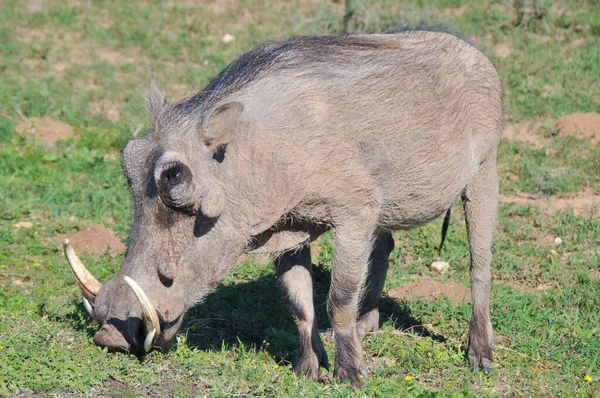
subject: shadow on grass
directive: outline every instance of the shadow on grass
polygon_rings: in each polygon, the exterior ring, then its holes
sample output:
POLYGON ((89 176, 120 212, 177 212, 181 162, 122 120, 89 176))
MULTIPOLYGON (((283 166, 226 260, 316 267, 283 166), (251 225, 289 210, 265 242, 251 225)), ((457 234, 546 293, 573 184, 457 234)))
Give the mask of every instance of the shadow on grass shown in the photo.
MULTIPOLYGON (((290 363, 297 357, 298 341, 296 328, 275 275, 267 275, 251 281, 228 286, 220 285, 215 292, 206 297, 203 303, 189 310, 186 316, 180 333, 187 335, 186 344, 191 348, 205 351, 238 348, 242 345, 246 349, 264 349, 279 363, 290 363)), ((412 316, 410 308, 405 304, 384 295, 380 300, 380 325, 391 319, 397 330, 407 331, 442 342, 446 340, 443 336, 433 333, 421 325, 420 321, 412 316)), ((313 284, 315 309, 319 331, 331 329, 326 309, 327 298, 330 281, 330 272, 324 265, 313 265, 313 284)), ((60 321, 70 323, 73 329, 86 334, 92 340, 99 327, 90 317, 79 299, 74 311, 60 317, 60 321)))
MULTIPOLYGON (((231 349, 242 345, 247 349, 265 349, 278 363, 291 363, 297 356, 298 341, 296 327, 287 308, 283 293, 278 284, 275 276, 269 275, 248 282, 227 286, 222 285, 201 304, 188 311, 181 333, 187 334, 186 344, 192 349, 205 350, 231 349)), ((403 331, 410 330, 415 334, 442 342, 446 340, 443 336, 431 332, 421 325, 420 321, 413 316, 408 306, 388 297, 382 297, 380 301, 380 325, 391 319, 397 329, 403 331)), ((331 329, 326 310, 326 305, 331 273, 322 265, 313 265, 313 282, 315 309, 319 331, 331 329)))
POLYGON ((56 316, 51 317, 56 321, 69 323, 76 331, 85 333, 87 338, 93 338, 96 332, 99 328, 99 326, 88 314, 81 300, 72 300, 73 304, 77 308, 71 312, 64 315, 56 316))

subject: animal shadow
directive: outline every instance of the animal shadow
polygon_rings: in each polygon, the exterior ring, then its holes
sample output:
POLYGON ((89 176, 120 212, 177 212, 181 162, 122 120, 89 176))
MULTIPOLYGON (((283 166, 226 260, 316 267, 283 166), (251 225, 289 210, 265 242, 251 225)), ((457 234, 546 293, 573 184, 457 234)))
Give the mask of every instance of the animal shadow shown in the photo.
MULTIPOLYGON (((187 313, 181 332, 186 335, 186 343, 191 349, 206 350, 263 349, 273 356, 274 360, 280 363, 291 363, 297 356, 298 343, 296 328, 286 305, 285 297, 274 275, 267 275, 251 281, 230 285, 221 285, 200 304, 193 308, 187 313)), ((391 319, 397 330, 410 330, 416 334, 442 342, 446 340, 443 336, 433 333, 423 326, 419 320, 412 316, 409 307, 385 295, 380 301, 380 325, 391 319)), ((329 330, 331 326, 327 315, 326 304, 330 281, 330 271, 324 266, 316 263, 313 267, 313 283, 315 310, 319 331, 329 330)))

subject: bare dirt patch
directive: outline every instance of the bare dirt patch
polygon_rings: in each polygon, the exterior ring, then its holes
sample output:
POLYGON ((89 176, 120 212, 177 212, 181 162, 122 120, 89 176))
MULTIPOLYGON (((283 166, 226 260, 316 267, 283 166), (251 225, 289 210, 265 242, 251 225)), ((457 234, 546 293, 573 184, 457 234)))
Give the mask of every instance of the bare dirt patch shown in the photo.
MULTIPOLYGON (((120 162, 121 160, 121 156, 122 156, 120 152, 109 152, 103 155, 103 159, 106 161, 111 161, 120 162)), ((111 223, 109 218, 109 223, 114 224, 114 220, 113 218, 111 223)))
POLYGON ((501 58, 505 58, 511 55, 514 51, 513 47, 511 45, 504 43, 499 43, 494 46, 494 51, 497 56, 501 58))
POLYGON ((70 66, 70 64, 68 62, 64 61, 61 61, 57 62, 52 65, 52 69, 53 69, 58 72, 62 72, 69 68, 70 66))
POLYGON ((594 269, 590 269, 589 272, 591 277, 595 279, 600 283, 600 270, 594 269))
POLYGON ((570 12, 570 9, 556 4, 552 4, 550 7, 551 11, 555 14, 562 16, 563 16, 570 12))
POLYGON ((46 143, 51 146, 54 146, 58 140, 64 140, 74 135, 74 131, 72 127, 66 123, 47 118, 32 118, 23 122, 16 126, 15 130, 20 134, 29 133, 33 134, 36 138, 46 143))
POLYGON ((532 293, 541 292, 548 290, 553 290, 557 288, 556 284, 550 283, 539 283, 534 286, 520 281, 509 281, 503 284, 512 288, 516 290, 532 293))
POLYGON ((27 12, 32 13, 38 13, 42 11, 43 11, 43 4, 42 0, 28 0, 27 3, 27 12))
POLYGON ((388 295, 393 298, 404 300, 418 298, 429 300, 441 296, 445 296, 455 303, 460 303, 462 302, 471 303, 471 293, 469 289, 461 284, 453 282, 443 284, 434 280, 428 279, 423 279, 418 282, 410 282, 389 291, 388 295))
POLYGON ((600 113, 591 112, 589 113, 575 113, 561 117, 558 121, 558 128, 560 136, 567 136, 571 135, 580 138, 589 140, 596 145, 600 144, 600 113))
POLYGON ((503 130, 503 138, 510 140, 510 141, 523 143, 527 145, 533 146, 538 149, 541 149, 549 144, 549 140, 545 137, 533 126, 528 123, 519 123, 515 124, 505 124, 503 130))
POLYGON ((18 277, 13 277, 11 281, 11 284, 21 290, 25 290, 33 285, 29 276, 25 275, 26 276, 18 277))
POLYGON ((469 8, 465 6, 461 6, 457 8, 447 8, 443 9, 443 12, 444 16, 454 16, 459 17, 463 15, 470 10, 469 9, 469 8))
POLYGON ((120 113, 116 105, 109 100, 105 99, 102 100, 94 101, 89 104, 89 108, 91 113, 96 115, 99 114, 104 114, 109 120, 114 122, 120 120, 120 113))
POLYGON ((51 238, 62 245, 63 240, 68 237, 77 252, 92 254, 102 254, 107 252, 112 252, 114 253, 124 251, 126 247, 115 234, 113 230, 106 228, 99 224, 97 224, 74 234, 61 234, 51 238))
POLYGON ((120 52, 116 50, 108 48, 98 50, 97 54, 100 60, 106 61, 110 63, 116 64, 121 63, 134 63, 136 58, 134 56, 120 52))
POLYGON ((557 211, 572 208, 575 215, 593 214, 600 215, 600 196, 593 190, 588 188, 578 194, 572 198, 545 198, 541 196, 528 194, 506 195, 500 195, 501 202, 506 203, 514 203, 524 205, 530 204, 540 207, 543 211, 551 214, 557 211))

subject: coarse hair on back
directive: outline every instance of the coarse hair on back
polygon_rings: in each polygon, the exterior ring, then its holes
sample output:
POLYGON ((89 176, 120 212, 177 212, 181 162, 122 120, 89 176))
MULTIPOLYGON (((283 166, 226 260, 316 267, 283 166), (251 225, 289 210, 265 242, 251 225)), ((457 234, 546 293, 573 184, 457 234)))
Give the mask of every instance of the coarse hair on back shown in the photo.
MULTIPOLYGON (((316 65, 333 61, 337 59, 343 61, 349 51, 357 52, 375 50, 379 48, 387 48, 389 44, 383 41, 379 42, 368 39, 369 34, 339 34, 341 35, 298 36, 279 42, 272 41, 261 44, 245 53, 231 63, 209 82, 205 88, 173 105, 172 110, 177 114, 183 115, 198 114, 202 115, 213 107, 222 99, 233 93, 242 89, 250 84, 266 73, 273 73, 289 69, 297 69, 307 65, 316 65)), ((381 35, 397 35, 413 32, 436 32, 449 34, 471 44, 460 35, 453 31, 442 26, 434 26, 421 23, 413 26, 396 27, 381 35)))
POLYGON ((429 32, 446 33, 456 37, 471 45, 474 44, 468 40, 464 35, 449 27, 445 25, 437 24, 432 24, 422 21, 414 25, 397 25, 387 30, 386 30, 385 34, 397 34, 411 32, 429 32))

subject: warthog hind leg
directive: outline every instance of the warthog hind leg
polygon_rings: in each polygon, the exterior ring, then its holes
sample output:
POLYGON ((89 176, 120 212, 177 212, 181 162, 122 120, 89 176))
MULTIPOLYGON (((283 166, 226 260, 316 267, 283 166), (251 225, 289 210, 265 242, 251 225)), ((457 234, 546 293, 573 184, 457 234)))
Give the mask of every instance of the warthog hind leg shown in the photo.
MULTIPOLYGON (((349 379, 352 384, 353 388, 361 388, 361 376, 368 378, 367 370, 357 330, 357 321, 359 296, 375 234, 374 221, 370 224, 370 219, 361 218, 354 220, 344 220, 335 227, 335 256, 328 302, 328 310, 334 334, 336 349, 334 375, 341 381, 349 379)), ((361 216, 368 216, 370 211, 366 210, 361 216)))
POLYGON ((387 231, 378 233, 369 261, 369 268, 367 278, 361 295, 359 307, 359 315, 357 323, 357 328, 359 339, 362 339, 369 335, 375 336, 379 329, 379 311, 378 304, 384 285, 389 265, 389 256, 394 247, 394 241, 390 232, 387 231))
POLYGON ((489 303, 492 278, 491 277, 491 263, 492 255, 491 251, 492 235, 496 220, 498 201, 498 182, 495 158, 495 153, 482 164, 479 172, 472 183, 466 188, 462 198, 464 207, 471 259, 470 268, 473 313, 469 331, 468 356, 473 371, 477 371, 480 366, 485 374, 489 374, 493 348, 493 330, 490 319, 489 303))
POLYGON ((276 258, 275 263, 281 284, 287 296, 293 319, 298 328, 299 342, 299 356, 294 366, 294 370, 297 374, 307 376, 310 380, 319 381, 319 366, 329 369, 327 354, 324 348, 318 332, 314 309, 311 273, 311 260, 310 249, 307 245, 297 251, 287 252, 276 258))

